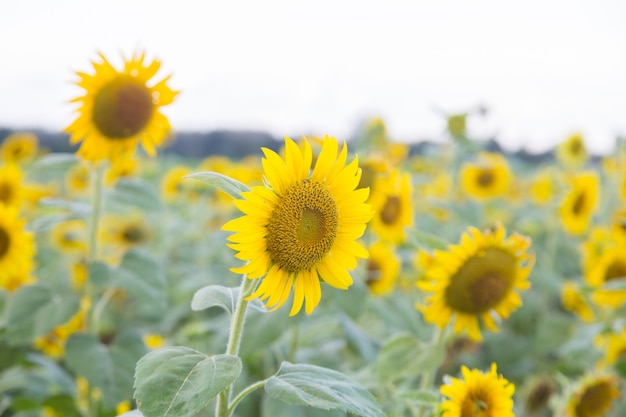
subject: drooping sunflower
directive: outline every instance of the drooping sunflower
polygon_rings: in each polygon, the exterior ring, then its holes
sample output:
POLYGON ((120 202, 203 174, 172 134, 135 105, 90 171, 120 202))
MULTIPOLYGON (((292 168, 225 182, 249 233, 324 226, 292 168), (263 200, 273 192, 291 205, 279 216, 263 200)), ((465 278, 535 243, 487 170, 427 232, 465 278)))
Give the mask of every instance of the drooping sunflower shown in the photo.
POLYGON ((602 417, 610 410, 613 400, 620 396, 619 385, 619 379, 611 375, 594 376, 588 375, 581 380, 578 387, 569 399, 567 407, 567 413, 568 417, 602 417))
POLYGON ((35 245, 33 233, 25 231, 25 220, 18 217, 18 209, 0 204, 0 276, 8 278, 17 276, 21 276, 25 273, 29 273, 33 268, 33 260, 35 253, 35 245))
POLYGON ((574 133, 556 147, 555 154, 556 158, 564 165, 570 167, 575 167, 583 165, 588 160, 589 156, 584 141, 583 136, 579 133, 574 133))
POLYGON ((413 223, 412 188, 409 173, 401 173, 396 170, 386 177, 378 178, 372 190, 372 193, 369 201, 375 213, 372 219, 371 224, 372 231, 384 242, 395 243, 403 243, 406 239, 405 227, 410 227, 413 223))
POLYGON ((572 187, 563 200, 559 209, 561 221, 565 230, 569 233, 575 235, 583 234, 587 230, 598 203, 599 197, 599 181, 596 173, 592 172, 585 172, 574 176, 570 179, 572 187))
POLYGON ((19 206, 22 202, 24 196, 22 180, 23 180, 23 175, 21 169, 15 164, 9 164, 0 168, 0 203, 9 206, 19 206))
POLYGON ((468 196, 478 199, 486 199, 504 195, 507 191, 511 183, 511 172, 506 158, 500 154, 494 153, 484 152, 479 155, 477 162, 468 163, 464 164, 460 173, 460 182, 463 190, 468 196))
POLYGON ((331 136, 325 138, 314 167, 311 171, 312 154, 311 147, 306 140, 302 152, 294 141, 285 137, 286 150, 284 160, 272 150, 262 148, 265 156, 262 161, 267 186, 253 186, 250 191, 242 193, 243 200, 235 200, 235 204, 245 215, 226 223, 221 229, 235 233, 228 238, 232 242, 228 246, 237 251, 236 258, 247 261, 246 265, 230 270, 246 275, 251 279, 264 278, 250 299, 260 297, 272 311, 284 305, 293 288, 294 296, 290 315, 298 314, 304 302, 306 313, 310 314, 321 301, 321 280, 336 288, 347 289, 353 282, 348 270, 357 266, 357 257, 367 258, 368 252, 356 241, 363 233, 372 214, 370 206, 365 203, 369 193, 369 189, 356 189, 361 175, 356 156, 347 166, 347 144, 340 149, 337 140, 331 136))
POLYGON ((37 151, 38 143, 37 136, 31 133, 18 132, 7 136, 1 146, 0 151, 3 161, 11 163, 20 163, 34 157, 37 151))
POLYGON ((426 305, 415 306, 423 312, 426 321, 443 328, 454 318, 454 333, 460 333, 466 329, 469 337, 475 340, 481 340, 479 318, 487 329, 495 332, 498 328, 494 315, 504 320, 523 303, 518 292, 530 288, 528 277, 534 263, 534 255, 529 252, 530 238, 515 233, 506 238, 505 230, 501 224, 497 224, 494 229, 482 232, 472 227, 462 235, 460 245, 450 245, 446 251, 435 251, 432 258, 424 257, 418 258, 428 260, 428 264, 422 266, 426 276, 417 283, 418 287, 431 294, 426 300, 426 305))
POLYGON ((71 101, 80 103, 77 119, 65 129, 70 135, 70 144, 82 143, 76 155, 85 160, 95 162, 106 160, 113 160, 133 154, 140 142, 147 153, 152 156, 156 153, 156 147, 164 141, 170 132, 171 126, 166 116, 159 110, 172 102, 178 93, 166 86, 170 76, 150 85, 151 80, 159 70, 161 63, 156 59, 145 63, 145 53, 135 54, 129 59, 124 59, 123 70, 117 70, 106 58, 103 54, 99 54, 101 62, 92 61, 94 73, 78 72, 77 85, 85 90, 85 94, 71 101))
POLYGON ((367 262, 365 282, 373 294, 378 295, 384 294, 392 290, 397 280, 400 269, 401 263, 399 258, 390 246, 380 242, 372 244, 368 249, 369 255, 367 262))
POLYGON ((451 378, 451 383, 441 386, 440 390, 443 395, 449 398, 441 405, 442 417, 515 417, 513 410, 513 395, 516 387, 501 375, 497 374, 497 364, 492 363, 490 371, 486 373, 476 369, 471 370, 463 365, 461 370, 464 379, 451 378))

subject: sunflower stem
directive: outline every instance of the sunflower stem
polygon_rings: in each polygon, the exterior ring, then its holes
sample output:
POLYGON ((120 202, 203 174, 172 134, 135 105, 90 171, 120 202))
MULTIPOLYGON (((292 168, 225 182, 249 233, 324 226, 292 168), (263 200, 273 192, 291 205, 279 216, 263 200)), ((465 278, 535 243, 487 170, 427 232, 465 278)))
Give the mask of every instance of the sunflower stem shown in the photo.
MULTIPOLYGON (((231 319, 230 332, 226 350, 226 354, 234 356, 238 356, 239 349, 243 333, 243 329, 248 303, 247 297, 253 293, 257 280, 249 279, 244 274, 242 278, 242 283, 237 303, 231 319)), ((234 407, 229 407, 229 403, 232 389, 232 384, 218 395, 216 406, 216 417, 229 417, 234 407)))
POLYGON ((295 355, 297 348, 299 336, 299 327, 297 323, 293 326, 292 325, 291 333, 289 349, 287 359, 287 361, 293 363, 295 359, 295 355))
POLYGON ((255 390, 264 387, 266 383, 266 380, 261 380, 247 387, 240 392, 232 401, 227 411, 227 415, 231 415, 234 410, 240 401, 246 396, 255 390))
MULTIPOLYGON (((427 390, 433 388, 435 376, 440 363, 437 366, 423 373, 422 378, 420 382, 420 389, 427 390)), ((447 327, 442 328, 436 327, 435 328, 433 335, 429 348, 432 349, 441 349, 443 342, 445 338, 445 331, 447 327)), ((425 415, 428 411, 428 407, 424 406, 420 406, 419 416, 425 415)))

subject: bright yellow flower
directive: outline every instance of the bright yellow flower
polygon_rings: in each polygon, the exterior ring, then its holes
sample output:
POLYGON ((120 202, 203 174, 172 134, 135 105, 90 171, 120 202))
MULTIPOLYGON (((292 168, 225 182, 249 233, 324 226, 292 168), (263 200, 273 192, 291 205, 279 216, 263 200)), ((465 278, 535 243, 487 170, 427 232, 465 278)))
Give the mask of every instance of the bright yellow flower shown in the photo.
POLYGON ((24 196, 22 181, 23 181, 23 175, 21 170, 17 164, 10 164, 0 168, 0 203, 9 206, 18 206, 22 203, 24 196))
POLYGON ((597 175, 593 172, 585 172, 572 177, 571 180, 572 189, 566 195, 559 209, 561 221, 565 230, 569 233, 575 235, 583 234, 587 230, 597 206, 599 198, 599 181, 597 175))
POLYGON ((374 185, 379 178, 387 176, 391 171, 390 164, 381 153, 371 153, 365 157, 361 164, 362 173, 360 182, 357 188, 368 188, 372 189, 374 185))
POLYGON ((511 172, 506 158, 500 154, 484 152, 480 154, 477 162, 464 164, 461 170, 460 176, 460 180, 463 191, 469 196, 478 199, 485 199, 504 195, 508 191, 511 181, 511 172))
POLYGON ((70 336, 85 329, 85 314, 88 309, 89 303, 88 299, 82 299, 80 309, 66 322, 56 327, 45 335, 39 337, 34 340, 34 346, 48 356, 56 359, 63 356, 65 343, 70 336))
POLYGON ((530 185, 530 195, 533 202, 538 205, 544 205, 550 201, 554 196, 556 192, 555 187, 554 181, 552 177, 549 172, 544 170, 535 175, 530 185))
POLYGON ((609 375, 603 376, 590 376, 583 378, 578 387, 572 395, 568 402, 567 413, 567 417, 602 417, 610 410, 613 400, 620 396, 619 385, 619 381, 616 377, 609 375))
POLYGON ((151 350, 157 349, 163 346, 164 346, 164 340, 163 336, 159 334, 155 334, 151 333, 152 334, 146 334, 143 336, 143 340, 146 347, 151 350))
POLYGON ((8 136, 2 144, 0 150, 2 158, 5 162, 18 163, 28 160, 34 157, 37 151, 38 141, 37 136, 31 133, 27 133, 17 132, 19 133, 14 133, 8 136))
POLYGON ((370 201, 375 212, 371 222, 372 231, 378 235, 382 241, 392 243, 403 243, 406 239, 406 235, 405 228, 413 225, 412 188, 409 173, 402 174, 398 171, 393 171, 390 176, 379 178, 376 182, 372 190, 370 201))
POLYGON ((87 165, 82 163, 78 163, 68 170, 65 177, 65 183, 68 193, 73 196, 79 196, 87 194, 90 188, 90 171, 87 165))
POLYGON ((568 281, 564 283, 561 289, 561 300, 564 308, 573 313, 582 321, 586 323, 592 323, 595 317, 592 309, 576 284, 568 281))
POLYGON ((223 230, 236 232, 228 238, 232 242, 228 246, 237 251, 237 258, 248 262, 244 266, 231 269, 237 273, 246 274, 251 279, 264 277, 257 290, 250 298, 267 299, 266 305, 274 311, 285 303, 293 287, 294 297, 290 315, 297 314, 305 301, 306 314, 310 314, 320 302, 321 294, 320 279, 335 288, 346 289, 353 283, 349 271, 357 266, 357 257, 366 258, 369 254, 356 240, 362 235, 371 216, 371 207, 365 203, 369 193, 368 189, 355 189, 360 179, 360 171, 357 157, 346 166, 347 148, 345 144, 340 150, 336 138, 325 138, 321 152, 311 172, 312 152, 307 140, 302 152, 294 141, 285 137, 286 153, 284 159, 271 150, 263 148, 264 156, 263 162, 266 186, 255 186, 248 192, 242 193, 243 200, 235 200, 235 204, 245 215, 225 224, 223 230))
POLYGON ((167 86, 169 76, 151 85, 150 81, 160 69, 160 61, 156 60, 144 64, 145 54, 134 54, 129 60, 125 59, 123 69, 120 71, 113 67, 103 55, 99 54, 101 62, 92 62, 94 73, 77 72, 79 79, 77 85, 85 90, 85 94, 72 100, 80 104, 76 120, 65 129, 70 135, 70 144, 82 142, 77 155, 85 160, 95 162, 106 160, 114 160, 132 155, 140 142, 147 153, 152 156, 156 153, 156 147, 165 140, 171 129, 170 123, 166 116, 161 113, 160 108, 171 103, 177 94, 167 86))
POLYGON ((192 191, 194 186, 193 182, 190 180, 183 180, 183 177, 192 173, 192 169, 186 166, 179 165, 174 167, 167 171, 161 181, 161 195, 164 201, 169 202, 174 202, 183 197, 188 197, 192 191))
POLYGON ((584 139, 580 133, 575 133, 559 144, 555 151, 555 155, 558 161, 567 166, 572 167, 577 167, 582 165, 589 159, 589 155, 585 146, 584 139))
POLYGON ((120 402, 116 407, 116 416, 119 416, 131 410, 131 402, 127 400, 126 401, 120 402))
POLYGON ((443 329, 454 318, 454 332, 459 333, 466 330, 469 337, 476 341, 481 340, 479 317, 487 329, 494 331, 498 330, 494 315, 504 320, 523 303, 518 292, 530 288, 528 277, 534 263, 534 256, 528 252, 530 245, 530 238, 516 234, 505 237, 505 229, 499 223, 494 230, 481 231, 472 227, 462 235, 460 244, 449 246, 447 251, 435 251, 432 259, 424 258, 429 262, 422 266, 426 276, 416 284, 431 295, 426 299, 426 306, 417 306, 424 314, 425 320, 443 329))
POLYGON ((18 218, 18 209, 15 207, 8 207, 0 204, 0 281, 6 285, 13 287, 16 279, 29 281, 26 277, 33 270, 33 261, 35 253, 35 244, 32 232, 25 231, 25 220, 18 218))
POLYGON ((85 222, 81 219, 72 219, 57 224, 50 230, 50 241, 53 247, 57 250, 64 253, 77 255, 81 255, 86 252, 88 240, 87 229, 85 222))
POLYGON ((139 174, 140 166, 139 158, 133 157, 128 157, 126 158, 120 158, 113 161, 106 171, 105 176, 105 184, 108 186, 114 186, 119 178, 130 178, 135 177, 139 174))
POLYGON ((619 361, 626 360, 626 328, 622 328, 619 332, 604 334, 601 335, 597 338, 596 343, 604 352, 604 357, 600 362, 600 366, 611 366, 615 364, 619 361))
POLYGON ((369 254, 369 259, 367 260, 366 277, 365 281, 371 292, 376 295, 381 295, 390 292, 393 288, 397 280, 400 271, 401 261, 390 246, 379 242, 372 245, 368 248, 369 254))
POLYGON ((451 383, 440 386, 441 393, 448 398, 441 406, 442 412, 442 417, 515 417, 513 410, 513 395, 516 387, 501 375, 497 374, 497 364, 492 363, 490 371, 485 373, 475 369, 470 370, 465 365, 460 368, 464 379, 451 378, 451 383))
POLYGON ((587 265, 589 268, 583 271, 585 281, 595 290, 591 297, 596 304, 617 307, 626 302, 626 246, 623 242, 606 249, 595 261, 587 265), (605 286, 622 283, 622 289, 610 289, 605 286))

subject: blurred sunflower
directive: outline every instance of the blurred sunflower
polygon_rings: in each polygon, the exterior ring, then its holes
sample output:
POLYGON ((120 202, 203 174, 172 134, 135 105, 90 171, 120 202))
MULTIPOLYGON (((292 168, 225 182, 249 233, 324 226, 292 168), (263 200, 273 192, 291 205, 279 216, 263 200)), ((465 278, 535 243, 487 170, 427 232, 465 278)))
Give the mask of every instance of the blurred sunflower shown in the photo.
POLYGON ((362 174, 361 179, 357 188, 368 188, 372 189, 377 180, 381 177, 387 176, 391 171, 389 163, 381 153, 371 153, 365 157, 361 163, 362 174))
POLYGON ((33 234, 24 230, 26 221, 18 217, 18 209, 15 207, 10 207, 0 204, 0 280, 9 279, 13 277, 20 276, 31 271, 33 267, 33 260, 35 253, 35 244, 33 234))
POLYGON ((599 197, 599 181, 597 175, 593 172, 584 172, 570 178, 572 188, 565 196, 559 208, 560 218, 564 228, 569 233, 575 235, 583 234, 587 230, 598 203, 599 197))
POLYGON ((626 328, 623 328, 619 331, 613 332, 605 334, 601 334, 596 341, 596 345, 604 351, 604 357, 600 362, 600 366, 611 366, 615 364, 619 361, 626 361, 626 328))
POLYGON ((119 252, 124 252, 129 249, 134 247, 143 245, 150 241, 152 237, 152 232, 142 217, 135 215, 129 217, 111 214, 104 217, 102 224, 102 241, 108 244, 119 252))
POLYGON ((68 321, 56 327, 45 335, 36 338, 33 343, 35 347, 51 358, 56 359, 61 358, 64 353, 65 342, 73 334, 85 330, 85 315, 89 308, 90 301, 84 297, 81 301, 79 309, 68 321))
POLYGON ((485 373, 475 369, 470 370, 465 366, 460 367, 464 379, 451 378, 450 383, 440 386, 441 393, 448 398, 441 406, 442 412, 442 417, 515 417, 513 410, 513 395, 516 387, 501 375, 497 374, 497 364, 492 363, 490 371, 485 373))
POLYGON ((6 137, 0 148, 0 154, 2 155, 2 159, 6 162, 13 163, 20 163, 28 160, 34 157, 37 151, 38 144, 38 140, 37 136, 31 133, 27 133, 17 132, 19 133, 14 133, 6 137))
POLYGON ((475 340, 481 340, 481 334, 478 318, 490 331, 497 331, 498 327, 494 317, 505 319, 523 303, 517 290, 526 290, 531 286, 527 279, 534 263, 534 255, 529 254, 530 238, 516 234, 505 237, 505 229, 499 223, 494 229, 482 232, 472 227, 462 235, 460 245, 450 245, 447 251, 435 251, 432 258, 419 257, 418 262, 426 260, 427 265, 421 265, 425 273, 425 277, 417 283, 418 287, 431 294, 426 300, 426 305, 415 306, 424 313, 425 320, 442 328, 448 325, 454 315, 454 333, 460 333, 465 329, 469 337, 475 340))
POLYGON ((114 186, 120 178, 130 178, 135 177, 139 174, 140 168, 140 160, 134 156, 114 160, 107 168, 105 175, 105 184, 108 186, 114 186))
POLYGON ((87 248, 87 242, 88 238, 87 231, 87 227, 85 223, 82 219, 70 219, 54 225, 50 232, 50 241, 53 248, 63 253, 77 255, 81 255, 85 253, 87 248))
POLYGON ((387 177, 378 178, 374 186, 369 200, 375 213, 371 222, 371 229, 383 242, 396 243, 403 243, 406 239, 405 228, 413 225, 412 188, 409 173, 402 174, 396 170, 387 177))
POLYGON ((23 187, 22 183, 23 177, 21 169, 15 164, 9 164, 0 168, 0 203, 9 206, 19 206, 22 202, 24 198, 23 187))
POLYGON ((576 284, 570 281, 567 281, 563 283, 561 290, 561 301, 564 308, 569 311, 575 314, 579 319, 585 323, 590 323, 594 321, 595 317, 594 313, 586 298, 585 298, 576 284))
POLYGON ((554 181, 550 172, 546 170, 544 170, 537 173, 531 181, 529 189, 531 200, 537 205, 544 205, 552 199, 556 193, 554 181))
POLYGON ((149 86, 150 81, 158 71, 161 65, 160 61, 154 60, 149 63, 144 63, 145 53, 133 55, 129 60, 124 59, 123 69, 119 71, 100 53, 101 62, 92 61, 94 73, 78 72, 77 85, 85 90, 85 94, 71 101, 79 103, 78 116, 65 130, 70 136, 70 144, 82 143, 76 154, 85 160, 95 162, 106 160, 112 160, 132 155, 140 142, 147 153, 152 156, 157 152, 155 148, 165 140, 171 129, 170 123, 166 116, 161 113, 160 108, 172 103, 177 93, 167 86, 169 76, 149 86))
POLYGON ((284 160, 272 150, 263 147, 265 157, 262 161, 267 186, 253 186, 250 191, 242 193, 243 200, 235 200, 235 204, 245 215, 224 224, 223 230, 236 232, 228 238, 232 242, 228 246, 237 251, 237 258, 247 262, 244 266, 230 269, 236 273, 246 274, 251 279, 264 277, 256 291, 248 299, 261 297, 273 311, 285 303, 293 288, 294 296, 290 315, 298 314, 304 302, 306 313, 310 315, 321 300, 320 279, 335 288, 346 289, 353 283, 349 271, 357 266, 357 257, 368 258, 368 252, 356 241, 364 232, 372 213, 369 205, 364 203, 369 193, 369 189, 356 189, 360 178, 358 158, 346 165, 347 144, 340 149, 336 139, 326 137, 314 167, 311 172, 312 150, 305 138, 304 151, 292 140, 286 136, 285 141, 286 150, 284 160))
POLYGON ((397 280, 400 271, 401 261, 390 246, 380 242, 376 242, 368 248, 369 256, 367 263, 365 281, 372 294, 381 295, 390 292, 393 288, 397 280))
POLYGON ((175 202, 182 197, 184 198, 188 198, 192 195, 195 184, 195 181, 183 180, 183 177, 192 173, 191 168, 183 165, 179 165, 171 168, 166 172, 161 181, 161 195, 163 200, 167 202, 175 202))
POLYGON ((505 157, 496 153, 482 152, 479 156, 477 162, 464 164, 460 173, 460 182, 463 190, 468 196, 478 199, 485 199, 504 195, 508 191, 511 181, 511 174, 509 166, 505 157))
POLYGON ((0 274, 0 287, 11 293, 23 286, 31 284, 37 281, 32 275, 30 269, 26 269, 22 271, 10 274, 0 274))
POLYGON ((586 268, 583 272, 585 281, 594 289, 592 296, 592 300, 599 305, 604 305, 612 307, 617 307, 626 302, 626 289, 623 288, 626 283, 626 244, 622 241, 604 250, 595 261, 586 264, 586 268), (616 285, 625 284, 619 286, 623 289, 606 287, 616 285))
POLYGON ((601 376, 587 376, 580 381, 577 388, 572 394, 568 401, 567 412, 567 417, 602 417, 610 410, 613 400, 620 396, 619 385, 619 380, 615 377, 611 375, 605 375, 601 376))
POLYGON ((78 163, 68 170, 65 177, 65 185, 68 192, 71 196, 79 196, 87 194, 90 188, 90 170, 84 163, 78 163))
POLYGON ((577 167, 583 165, 588 160, 589 156, 582 135, 579 133, 575 133, 562 142, 556 147, 555 152, 556 159, 564 165, 571 167, 577 167))

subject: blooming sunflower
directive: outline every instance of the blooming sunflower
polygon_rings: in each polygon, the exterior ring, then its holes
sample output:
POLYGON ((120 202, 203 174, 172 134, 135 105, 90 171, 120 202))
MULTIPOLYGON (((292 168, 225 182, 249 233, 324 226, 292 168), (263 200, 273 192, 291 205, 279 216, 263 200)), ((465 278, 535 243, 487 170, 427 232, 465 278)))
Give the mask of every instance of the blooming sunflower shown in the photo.
POLYGON ((70 195, 76 196, 81 195, 85 195, 89 190, 91 178, 89 169, 86 165, 82 163, 78 163, 68 170, 65 177, 65 185, 67 190, 70 195))
POLYGON ((570 179, 572 188, 566 195, 559 208, 561 221, 565 230, 569 233, 575 235, 583 234, 587 230, 593 214, 597 206, 599 198, 599 181, 597 175, 593 172, 585 172, 575 176, 570 179))
POLYGON ((135 215, 130 217, 126 217, 117 215, 108 215, 103 220, 103 236, 102 240, 123 251, 133 247, 140 246, 148 242, 151 238, 152 233, 145 222, 142 217, 135 215))
POLYGON ((353 283, 348 271, 357 265, 357 257, 367 258, 368 252, 356 241, 364 232, 372 213, 369 205, 365 203, 369 193, 369 189, 356 189, 361 175, 357 157, 346 166, 347 148, 345 143, 340 151, 337 139, 326 136, 314 167, 311 172, 312 152, 306 138, 303 152, 291 138, 285 137, 286 150, 284 160, 272 150, 263 147, 265 157, 262 161, 266 186, 253 186, 250 191, 242 193, 243 200, 235 200, 235 204, 245 215, 226 223, 222 228, 235 233, 229 237, 229 247, 238 251, 236 257, 248 263, 231 271, 246 274, 251 279, 264 277, 257 289, 249 298, 267 299, 266 304, 272 311, 284 305, 293 287, 294 296, 290 315, 298 314, 305 300, 305 313, 310 314, 319 303, 321 296, 320 279, 335 288, 346 289, 353 283))
POLYGON ((611 375, 604 375, 602 376, 587 376, 580 382, 578 387, 571 396, 568 402, 567 409, 568 417, 601 417, 605 415, 611 407, 613 400, 620 396, 619 385, 619 380, 615 377, 611 375))
POLYGON ((379 242, 372 245, 368 248, 369 253, 369 257, 367 262, 366 283, 372 293, 376 295, 380 295, 391 291, 398 277, 401 264, 400 260, 391 247, 383 243, 379 242))
POLYGON ((88 236, 87 233, 87 226, 82 219, 70 219, 57 224, 50 230, 50 241, 53 247, 59 251, 64 253, 71 254, 80 255, 86 252, 88 236))
POLYGON ((575 133, 559 144, 555 151, 555 155, 558 161, 559 161, 564 165, 571 167, 575 167, 583 165, 588 160, 589 156, 584 141, 583 136, 579 133, 575 133))
POLYGON ((37 136, 31 133, 24 133, 18 132, 7 136, 0 149, 0 154, 2 155, 2 159, 6 162, 13 163, 20 163, 34 157, 37 151, 38 141, 37 136))
POLYGON ((0 203, 9 206, 19 206, 21 203, 24 197, 22 182, 23 176, 21 169, 15 164, 9 164, 0 168, 0 203))
POLYGON ((600 363, 601 366, 611 366, 615 364, 619 361, 626 361, 626 328, 623 328, 619 331, 601 335, 596 339, 596 343, 604 352, 604 356, 600 363))
POLYGON ((570 281, 566 281, 562 286, 561 291, 561 301, 564 308, 573 313, 582 321, 586 323, 591 323, 595 318, 594 313, 586 298, 585 298, 576 284, 570 281))
POLYGON ((177 94, 167 86, 169 76, 151 85, 150 81, 160 68, 160 61, 144 62, 145 53, 133 55, 129 60, 124 59, 123 69, 119 71, 100 53, 101 62, 92 61, 95 73, 89 74, 79 71, 77 85, 85 90, 85 94, 71 101, 80 103, 77 119, 65 129, 70 135, 70 144, 82 142, 77 155, 85 160, 95 162, 106 160, 113 160, 133 154, 139 142, 150 156, 156 153, 155 147, 161 144, 169 133, 171 128, 168 118, 160 112, 160 108, 171 103, 177 94))
POLYGON ((584 272, 584 277, 586 282, 595 289, 592 298, 596 304, 617 307, 626 302, 626 289, 619 289, 615 288, 611 289, 606 288, 606 285, 626 283, 626 243, 617 244, 608 248, 593 262, 587 264, 587 268, 584 272))
POLYGON ((33 234, 24 230, 25 226, 25 220, 18 218, 18 209, 0 204, 0 277, 8 279, 11 277, 20 276, 31 271, 33 266, 33 260, 35 253, 35 245, 33 234))
POLYGON ((511 182, 511 172, 507 161, 505 157, 496 153, 484 152, 480 154, 477 162, 463 164, 460 174, 460 180, 463 191, 470 197, 478 199, 485 199, 504 195, 507 191, 511 182))
POLYGON ((371 196, 369 200, 375 212, 371 222, 371 228, 380 238, 383 242, 398 243, 403 243, 406 239, 405 228, 413 225, 412 192, 412 188, 409 173, 402 174, 398 171, 394 171, 387 177, 378 178, 372 190, 371 196))
POLYGON ((90 302, 86 297, 81 302, 79 309, 67 322, 59 325, 46 334, 37 338, 33 341, 35 348, 39 349, 46 355, 52 358, 57 359, 63 356, 65 344, 67 340, 72 334, 77 333, 85 329, 85 313, 89 310, 90 302))
POLYGON ((460 368, 464 379, 451 378, 451 384, 441 385, 440 392, 448 398, 441 406, 443 412, 441 417, 515 417, 513 411, 513 395, 516 387, 502 376, 497 374, 497 364, 492 363, 490 371, 486 374, 476 369, 469 370, 465 365, 460 368))
POLYGON ((505 230, 499 223, 494 229, 482 232, 472 227, 462 235, 460 245, 450 245, 447 251, 435 251, 432 258, 424 257, 418 258, 427 260, 428 264, 422 266, 426 276, 418 282, 417 286, 431 294, 426 300, 426 304, 417 306, 424 314, 425 320, 443 328, 455 317, 454 333, 459 333, 466 329, 469 337, 475 340, 482 340, 478 320, 479 316, 487 329, 494 331, 498 329, 494 316, 505 319, 523 303, 517 290, 526 290, 531 285, 527 279, 534 263, 534 255, 529 254, 530 238, 515 233, 505 238, 505 230))

